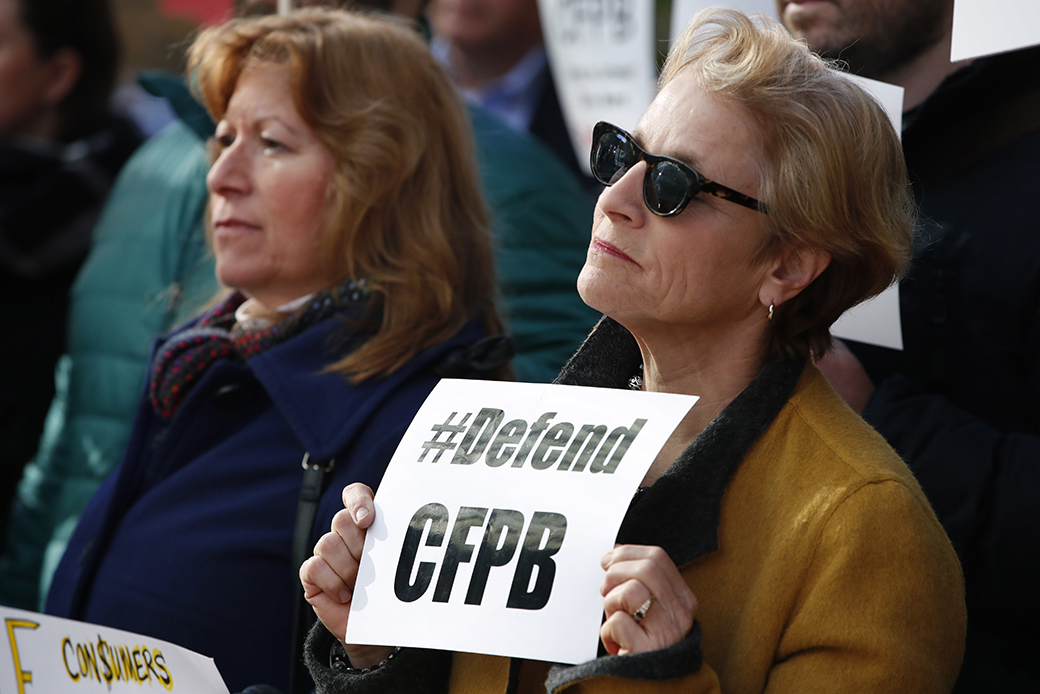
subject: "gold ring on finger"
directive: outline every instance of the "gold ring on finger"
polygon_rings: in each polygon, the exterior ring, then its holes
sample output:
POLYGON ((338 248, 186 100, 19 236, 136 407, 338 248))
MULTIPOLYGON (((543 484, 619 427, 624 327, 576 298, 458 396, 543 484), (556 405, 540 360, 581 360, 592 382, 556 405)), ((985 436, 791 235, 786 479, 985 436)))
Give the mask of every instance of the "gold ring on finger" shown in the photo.
POLYGON ((651 595, 632 615, 634 619, 637 623, 641 622, 646 616, 648 612, 655 600, 655 598, 651 595))

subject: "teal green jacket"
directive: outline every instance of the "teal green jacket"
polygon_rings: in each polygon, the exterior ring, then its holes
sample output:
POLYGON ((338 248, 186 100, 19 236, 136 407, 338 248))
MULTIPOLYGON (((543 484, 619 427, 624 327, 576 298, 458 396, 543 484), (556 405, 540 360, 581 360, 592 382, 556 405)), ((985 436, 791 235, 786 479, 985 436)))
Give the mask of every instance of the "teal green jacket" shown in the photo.
MULTIPOLYGON (((117 180, 95 232, 93 248, 72 289, 67 352, 56 370, 57 389, 37 456, 26 468, 12 513, 6 546, 0 560, 0 604, 37 610, 45 599, 51 578, 79 518, 91 496, 121 460, 141 395, 151 341, 188 319, 219 291, 204 235, 207 159, 205 142, 214 126, 179 80, 152 77, 142 80, 146 88, 169 99, 180 118, 137 150, 117 180)), ((575 178, 543 145, 483 112, 470 109, 485 192, 492 214, 503 313, 516 344, 515 370, 520 381, 550 382, 599 318, 579 298, 574 284, 586 257, 593 206, 575 178)))

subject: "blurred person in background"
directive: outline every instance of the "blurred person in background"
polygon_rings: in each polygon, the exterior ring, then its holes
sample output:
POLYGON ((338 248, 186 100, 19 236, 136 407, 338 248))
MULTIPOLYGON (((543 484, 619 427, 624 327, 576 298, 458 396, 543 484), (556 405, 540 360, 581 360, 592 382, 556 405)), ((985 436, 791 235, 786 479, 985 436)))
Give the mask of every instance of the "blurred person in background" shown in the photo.
MULTIPOLYGON (((206 144, 215 126, 181 79, 149 73, 140 80, 148 90, 168 98, 179 119, 143 145, 121 173, 96 229, 93 248, 73 288, 68 349, 51 381, 59 384, 39 451, 26 470, 11 517, 8 547, 0 559, 0 603, 40 610, 57 565, 87 501, 120 461, 128 440, 153 340, 194 316, 218 288, 204 236, 207 161, 206 144)), ((475 138, 482 186, 491 212, 501 307, 517 351, 513 366, 519 380, 549 382, 579 345, 599 315, 583 303, 573 287, 585 257, 592 205, 575 178, 538 140, 517 131, 477 106, 467 107, 475 138)), ((273 13, 273 0, 254 0, 239 7, 240 15, 273 13)), ((408 19, 418 19, 422 4, 395 3, 408 19)))
POLYGON ((582 182, 586 190, 594 197, 603 187, 581 167, 576 156, 564 118, 544 45, 537 0, 431 0, 428 13, 434 35, 432 51, 445 65, 469 102, 482 106, 520 131, 530 132, 544 142, 582 182))
POLYGON ((140 142, 140 134, 129 121, 112 113, 109 101, 119 64, 119 41, 107 0, 0 0, 0 295, 0 311, 11 326, 0 350, 0 360, 5 365, 0 375, 0 537, 4 537, 9 510, 22 469, 35 451, 54 390, 54 365, 65 348, 68 291, 90 247, 92 229, 118 170, 140 142))
POLYGON ((495 278, 491 239, 468 121, 454 86, 413 29, 404 23, 315 9, 279 16, 239 19, 200 33, 190 52, 189 71, 216 126, 207 229, 223 291, 214 307, 157 342, 125 458, 87 506, 54 577, 46 612, 164 639, 212 657, 233 692, 258 677, 287 691, 309 692, 305 670, 289 676, 296 652, 292 629, 302 597, 290 580, 337 509, 342 486, 358 480, 376 486, 412 417, 441 377, 509 378, 507 343, 495 305, 495 278))
POLYGON ((846 61, 852 72, 905 88, 902 144, 922 221, 910 273, 900 284, 900 307, 904 347, 902 352, 852 342, 820 362, 835 388, 905 459, 923 487, 958 552, 965 573, 969 628, 963 668, 955 692, 1040 692, 1040 639, 1035 626, 1040 617, 1040 385, 1040 213, 1035 201, 1040 184, 1040 46, 960 63, 950 63, 953 0, 848 0, 806 3, 778 0, 778 12, 789 29, 816 51, 846 61))

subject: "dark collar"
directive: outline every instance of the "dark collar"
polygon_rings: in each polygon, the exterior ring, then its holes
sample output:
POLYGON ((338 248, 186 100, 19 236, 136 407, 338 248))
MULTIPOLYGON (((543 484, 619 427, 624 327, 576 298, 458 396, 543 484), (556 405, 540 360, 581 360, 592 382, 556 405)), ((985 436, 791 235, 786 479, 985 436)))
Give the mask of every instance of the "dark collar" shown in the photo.
MULTIPOLYGON (((474 347, 486 342, 482 318, 474 317, 449 339, 421 351, 389 375, 353 384, 344 377, 325 369, 346 355, 364 334, 351 327, 348 320, 360 313, 346 311, 315 324, 285 342, 275 345, 244 363, 233 360, 222 360, 209 369, 187 397, 182 407, 191 408, 193 399, 212 397, 215 391, 226 392, 229 379, 237 383, 251 375, 260 383, 303 446, 313 458, 325 460, 336 456, 365 425, 370 415, 397 393, 416 386, 419 380, 428 379, 427 392, 440 377, 482 377, 483 366, 469 356, 474 347), (444 372, 445 364, 453 366, 449 374, 444 372), (464 364, 458 364, 460 353, 464 364)), ((197 325, 198 317, 154 343, 149 364, 154 364, 157 349, 168 339, 197 325)), ((176 416, 170 426, 176 426, 176 416)))
POLYGON ((306 449, 315 457, 323 459, 335 456, 362 427, 372 412, 415 379, 429 379, 431 386, 438 378, 436 368, 453 354, 481 340, 485 336, 481 319, 473 318, 454 336, 417 354, 389 375, 352 384, 340 374, 327 372, 325 368, 349 352, 344 347, 358 338, 339 317, 332 317, 306 330, 296 337, 249 360, 248 365, 270 395, 271 399, 306 449))
MULTIPOLYGON (((678 567, 718 549, 718 527, 723 494, 737 468, 759 436, 775 418, 787 402, 804 367, 804 359, 779 356, 768 363, 759 374, 705 429, 653 486, 636 494, 619 531, 617 542, 655 545, 664 548, 678 567)), ((563 384, 624 388, 640 366, 641 356, 637 343, 627 330, 611 319, 604 317, 562 371, 556 382, 563 384)))

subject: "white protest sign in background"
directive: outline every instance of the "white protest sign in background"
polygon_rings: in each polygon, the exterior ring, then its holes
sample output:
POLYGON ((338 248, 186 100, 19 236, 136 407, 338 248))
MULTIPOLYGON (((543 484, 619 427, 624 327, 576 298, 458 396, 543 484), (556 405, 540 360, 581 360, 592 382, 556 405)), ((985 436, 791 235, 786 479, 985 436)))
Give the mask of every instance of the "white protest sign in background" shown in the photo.
POLYGON ((4 629, 2 634, 7 655, 0 654, 0 692, 15 694, 57 694, 94 693, 181 692, 185 694, 229 694, 212 659, 162 640, 116 629, 0 606, 4 629))
POLYGON ((831 332, 834 337, 900 350, 904 349, 901 329, 898 284, 893 284, 881 294, 846 311, 831 327, 831 332))
POLYGON ((741 11, 749 15, 755 12, 761 12, 776 20, 776 0, 739 0, 731 2, 721 2, 709 0, 672 0, 672 8, 670 30, 670 38, 673 43, 696 13, 709 7, 730 7, 741 11))
POLYGON ((538 0, 544 42, 564 117, 578 161, 588 172, 593 126, 604 119, 628 130, 632 129, 655 95, 657 76, 654 49, 654 0, 538 0))
MULTIPOLYGON (((836 337, 899 350, 903 350, 898 284, 893 284, 879 295, 848 310, 832 325, 831 333, 836 337)), ((904 91, 902 87, 848 73, 842 73, 873 95, 886 112, 897 135, 901 137, 904 91)))
POLYGON ((884 109, 892 124, 897 136, 901 138, 904 97, 904 88, 899 86, 849 73, 841 72, 873 96, 884 109))
POLYGON ((955 0, 954 4, 951 55, 951 61, 955 62, 991 54, 1014 50, 1040 44, 1040 0, 955 0))
POLYGON ((436 648, 568 663, 596 658, 603 607, 601 557, 611 549, 632 496, 661 447, 697 399, 693 396, 583 387, 444 379, 432 392, 412 422, 389 465, 375 499, 376 518, 368 534, 351 608, 345 641, 352 643, 436 648))

